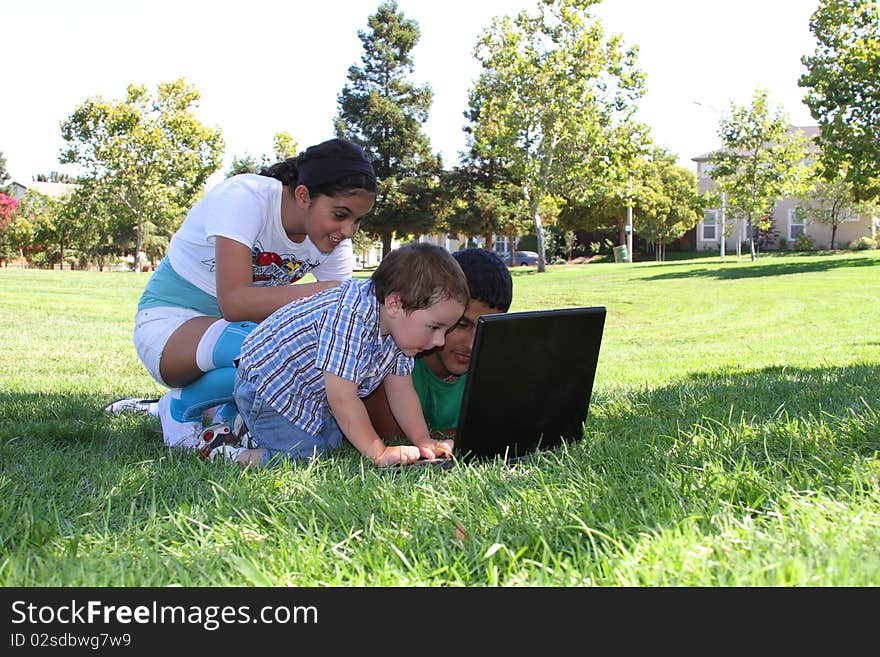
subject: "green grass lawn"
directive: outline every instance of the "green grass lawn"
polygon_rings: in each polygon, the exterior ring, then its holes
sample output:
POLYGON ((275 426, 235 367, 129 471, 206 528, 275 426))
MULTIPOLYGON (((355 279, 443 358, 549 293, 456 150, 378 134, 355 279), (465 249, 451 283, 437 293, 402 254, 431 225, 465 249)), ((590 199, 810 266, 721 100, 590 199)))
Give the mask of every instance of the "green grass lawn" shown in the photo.
POLYGON ((765 255, 759 260, 709 257, 664 263, 598 264, 515 270, 513 311, 582 305, 606 305, 608 317, 584 440, 515 466, 496 462, 386 474, 370 466, 349 446, 320 462, 247 472, 230 463, 214 464, 163 447, 157 418, 103 415, 102 406, 115 396, 161 394, 139 363, 131 342, 134 308, 149 274, 0 269, 0 317, 4 331, 0 369, 0 586, 219 586, 223 585, 628 586, 875 586, 880 578, 880 251, 818 255, 765 255))

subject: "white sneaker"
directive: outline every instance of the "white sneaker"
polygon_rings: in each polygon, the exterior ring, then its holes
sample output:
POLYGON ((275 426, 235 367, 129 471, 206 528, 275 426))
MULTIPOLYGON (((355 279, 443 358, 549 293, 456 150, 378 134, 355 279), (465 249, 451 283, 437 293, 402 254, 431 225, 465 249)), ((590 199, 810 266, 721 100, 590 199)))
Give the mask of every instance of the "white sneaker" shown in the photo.
POLYGON ((222 421, 205 427, 199 435, 197 450, 200 455, 213 462, 216 457, 216 453, 221 452, 233 461, 242 450, 256 448, 256 441, 252 439, 239 413, 232 421, 222 421))
POLYGON ((172 417, 170 411, 171 395, 173 391, 169 391, 158 400, 158 414, 160 418, 163 432, 164 444, 169 447, 178 447, 186 449, 194 449, 198 447, 199 436, 202 430, 202 423, 197 421, 191 422, 179 422, 172 417))
POLYGON ((114 415, 126 412, 134 412, 146 414, 156 417, 158 414, 158 405, 159 399, 122 398, 115 400, 103 408, 105 413, 114 415))
POLYGON ((259 447, 259 443, 250 433, 240 413, 235 416, 233 423, 233 433, 239 438, 239 445, 247 449, 255 449, 259 447))
POLYGON ((247 448, 239 446, 235 446, 228 444, 223 444, 211 450, 207 456, 208 459, 213 463, 217 458, 230 460, 234 462, 237 462, 239 454, 247 449, 247 448))

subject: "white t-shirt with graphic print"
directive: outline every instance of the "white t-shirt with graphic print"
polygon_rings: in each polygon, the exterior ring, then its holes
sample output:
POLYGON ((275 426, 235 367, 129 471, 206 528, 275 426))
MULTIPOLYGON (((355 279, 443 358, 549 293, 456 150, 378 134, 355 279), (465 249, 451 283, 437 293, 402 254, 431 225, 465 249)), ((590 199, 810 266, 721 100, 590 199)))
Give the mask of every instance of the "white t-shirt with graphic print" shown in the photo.
POLYGON ((319 281, 348 279, 352 277, 354 258, 351 239, 344 240, 329 254, 321 253, 307 236, 301 244, 291 241, 285 233, 281 220, 282 183, 276 179, 255 174, 239 174, 226 179, 210 189, 192 208, 179 229, 172 238, 167 255, 169 262, 177 274, 211 296, 216 298, 215 240, 219 235, 241 243, 252 249, 253 279, 255 285, 284 285, 292 283, 310 273, 319 281))

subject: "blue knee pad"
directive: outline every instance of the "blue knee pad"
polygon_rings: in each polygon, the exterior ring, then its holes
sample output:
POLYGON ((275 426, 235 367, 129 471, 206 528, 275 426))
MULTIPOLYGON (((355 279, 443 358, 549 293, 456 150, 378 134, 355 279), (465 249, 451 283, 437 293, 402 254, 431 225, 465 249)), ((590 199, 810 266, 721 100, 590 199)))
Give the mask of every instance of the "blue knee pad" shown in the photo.
POLYGON ((222 421, 231 422, 238 413, 237 406, 232 402, 222 404, 215 414, 215 419, 222 421))
MULTIPOLYGON (((233 398, 234 383, 236 374, 236 368, 229 366, 212 370, 206 373, 196 381, 182 388, 180 398, 172 398, 170 404, 170 415, 179 422, 186 422, 201 421, 203 413, 209 408, 222 404, 227 404, 235 408, 233 398)), ((230 409, 223 409, 223 413, 229 413, 230 409)), ((234 411, 230 417, 234 417, 234 411)))
POLYGON ((256 322, 242 322, 228 323, 218 338, 212 352, 212 358, 216 368, 232 367, 234 359, 238 358, 244 338, 257 326, 256 322))

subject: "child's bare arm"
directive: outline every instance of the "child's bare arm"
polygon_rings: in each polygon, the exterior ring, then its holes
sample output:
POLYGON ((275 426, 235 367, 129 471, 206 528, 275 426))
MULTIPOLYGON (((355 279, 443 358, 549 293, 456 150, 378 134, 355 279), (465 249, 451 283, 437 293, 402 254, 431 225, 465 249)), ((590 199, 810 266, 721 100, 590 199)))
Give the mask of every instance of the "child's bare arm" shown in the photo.
POLYGON ((372 426, 365 406, 358 396, 356 383, 325 371, 323 375, 328 401, 335 418, 345 436, 361 454, 371 459, 375 464, 380 466, 411 462, 419 458, 420 452, 417 447, 403 446, 387 447, 372 426))
POLYGON ((389 406, 394 417, 407 438, 420 449, 423 457, 428 458, 435 458, 443 454, 451 454, 453 444, 451 440, 438 441, 431 438, 423 413, 418 395, 413 385, 411 376, 401 376, 389 374, 384 381, 389 406))

